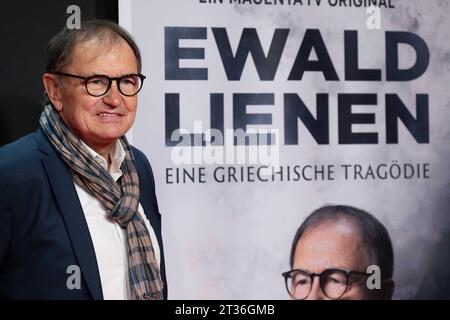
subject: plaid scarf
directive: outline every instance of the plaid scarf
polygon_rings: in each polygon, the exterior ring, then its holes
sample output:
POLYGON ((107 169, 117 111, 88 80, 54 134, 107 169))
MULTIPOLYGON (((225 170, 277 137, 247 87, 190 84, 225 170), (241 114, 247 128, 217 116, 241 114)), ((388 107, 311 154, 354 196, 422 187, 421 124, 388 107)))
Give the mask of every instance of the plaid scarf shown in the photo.
POLYGON ((66 125, 53 106, 49 104, 44 109, 40 117, 40 125, 59 154, 70 168, 75 182, 90 194, 99 200, 113 220, 126 230, 128 249, 128 270, 133 298, 139 300, 163 299, 162 289, 163 285, 160 274, 159 266, 156 260, 150 236, 144 221, 138 213, 139 199, 139 180, 130 146, 125 136, 119 139, 125 149, 126 157, 121 166, 123 174, 119 181, 115 182, 107 171, 99 164, 95 160, 83 144, 66 125))

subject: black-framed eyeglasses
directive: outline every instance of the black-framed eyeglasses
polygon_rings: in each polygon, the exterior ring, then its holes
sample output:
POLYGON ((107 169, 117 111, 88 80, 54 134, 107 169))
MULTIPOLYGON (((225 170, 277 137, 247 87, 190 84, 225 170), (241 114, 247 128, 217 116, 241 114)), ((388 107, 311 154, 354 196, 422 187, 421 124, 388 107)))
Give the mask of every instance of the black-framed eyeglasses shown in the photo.
POLYGON ((307 298, 311 291, 314 277, 319 277, 319 282, 322 292, 330 299, 338 299, 344 295, 349 287, 351 274, 368 277, 369 273, 350 270, 334 269, 327 269, 320 273, 312 273, 299 269, 294 269, 281 274, 285 279, 286 288, 289 294, 293 299, 302 300, 307 298))
POLYGON ((96 75, 85 77, 78 75, 74 75, 69 73, 57 71, 53 71, 52 74, 60 75, 70 77, 76 78, 84 80, 85 87, 88 93, 92 96, 97 97, 105 95, 109 90, 112 84, 112 81, 116 81, 120 93, 126 96, 133 96, 137 94, 141 89, 144 81, 146 77, 142 73, 134 74, 130 74, 124 75, 120 77, 116 77, 112 78, 105 75, 96 75))

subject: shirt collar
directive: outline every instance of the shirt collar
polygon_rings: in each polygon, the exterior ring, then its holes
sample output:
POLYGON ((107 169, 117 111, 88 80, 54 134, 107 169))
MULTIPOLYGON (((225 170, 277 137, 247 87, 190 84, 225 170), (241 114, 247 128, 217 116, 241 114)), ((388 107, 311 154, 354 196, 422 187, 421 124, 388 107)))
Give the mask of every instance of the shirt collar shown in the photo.
MULTIPOLYGON (((125 159, 126 155, 125 151, 120 140, 116 140, 116 142, 110 152, 109 156, 111 160, 111 164, 109 172, 115 181, 122 176, 122 172, 120 168, 122 164, 125 159)), ((82 143, 98 164, 100 164, 107 172, 107 159, 106 159, 91 148, 87 144, 82 141, 82 143)))

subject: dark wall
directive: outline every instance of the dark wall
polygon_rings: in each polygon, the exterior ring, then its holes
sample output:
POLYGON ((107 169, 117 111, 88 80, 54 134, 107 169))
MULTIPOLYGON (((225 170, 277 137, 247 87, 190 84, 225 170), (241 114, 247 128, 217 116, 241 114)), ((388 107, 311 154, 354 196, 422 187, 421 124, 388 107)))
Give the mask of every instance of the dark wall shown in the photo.
POLYGON ((45 69, 45 53, 47 44, 50 38, 66 25, 66 20, 70 15, 66 13, 67 7, 73 4, 78 5, 81 10, 81 20, 96 18, 118 21, 118 7, 117 0, 51 0, 28 1, 20 0, 0 0, 0 35, 1 39, 0 56, 0 146, 15 140, 20 137, 35 130, 38 124, 38 118, 42 109, 42 101, 44 90, 41 79, 43 73, 45 69))

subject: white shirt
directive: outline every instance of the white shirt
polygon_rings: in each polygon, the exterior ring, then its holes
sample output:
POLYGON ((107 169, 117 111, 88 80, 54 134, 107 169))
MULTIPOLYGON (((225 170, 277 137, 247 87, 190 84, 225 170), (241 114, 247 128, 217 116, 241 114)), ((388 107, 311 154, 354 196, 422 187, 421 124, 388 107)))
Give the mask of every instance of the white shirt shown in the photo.
MULTIPOLYGON (((110 219, 106 211, 101 204, 99 200, 92 196, 74 182, 75 186, 87 223, 92 240, 96 256, 104 298, 106 300, 120 300, 131 299, 128 271, 126 232, 119 224, 110 219)), ((111 161, 109 172, 115 182, 123 175, 120 167, 126 156, 123 146, 118 140, 109 154, 111 161)), ((144 220, 150 235, 153 247, 158 264, 160 265, 160 250, 156 236, 154 231, 145 215, 141 204, 139 204, 138 212, 144 220)), ((100 155, 85 144, 84 144, 95 160, 107 171, 107 161, 100 155)))

